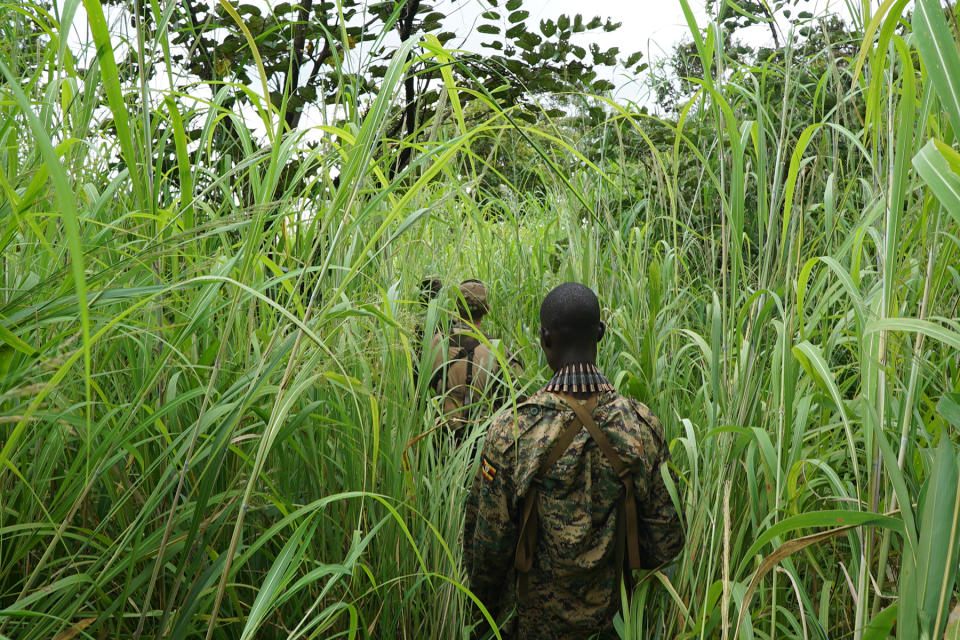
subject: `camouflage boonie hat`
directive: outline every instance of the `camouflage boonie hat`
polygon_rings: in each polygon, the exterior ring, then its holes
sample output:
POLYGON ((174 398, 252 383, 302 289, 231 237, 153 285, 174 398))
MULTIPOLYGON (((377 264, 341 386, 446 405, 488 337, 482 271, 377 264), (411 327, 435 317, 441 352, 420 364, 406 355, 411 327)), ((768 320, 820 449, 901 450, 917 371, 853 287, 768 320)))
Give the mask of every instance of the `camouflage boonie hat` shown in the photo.
POLYGON ((463 314, 466 310, 473 317, 481 316, 485 314, 489 311, 486 288, 482 281, 475 279, 469 279, 462 282, 459 286, 459 290, 462 300, 458 300, 458 307, 463 314))

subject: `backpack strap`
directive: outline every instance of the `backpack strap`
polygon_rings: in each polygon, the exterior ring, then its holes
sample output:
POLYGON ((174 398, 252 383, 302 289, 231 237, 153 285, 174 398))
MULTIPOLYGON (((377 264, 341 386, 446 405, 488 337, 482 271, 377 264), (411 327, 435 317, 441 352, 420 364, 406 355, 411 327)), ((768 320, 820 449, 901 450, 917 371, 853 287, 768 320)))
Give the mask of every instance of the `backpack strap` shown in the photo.
MULTIPOLYGON (((514 563, 518 578, 518 597, 521 601, 526 597, 528 589, 528 573, 532 567, 537 541, 539 525, 538 506, 539 488, 541 481, 566 451, 583 426, 583 421, 576 416, 564 429, 554 443, 539 469, 524 499, 521 511, 521 523, 514 563)), ((598 402, 593 397, 591 412, 598 402)))
POLYGON ((630 569, 641 569, 644 565, 640 551, 639 520, 638 516, 634 484, 631 475, 631 469, 624 463, 606 436, 599 427, 589 411, 573 397, 565 394, 554 394, 573 410, 584 425, 624 485, 626 494, 624 508, 625 506, 626 543, 629 565, 630 569))
POLYGON ((456 333, 449 338, 449 347, 456 347, 458 350, 452 358, 447 358, 440 367, 435 370, 428 385, 436 391, 447 390, 440 387, 440 382, 446 380, 447 371, 451 363, 467 358, 467 370, 465 380, 465 384, 469 388, 472 383, 473 373, 473 364, 474 352, 481 344, 479 340, 463 333, 456 333))
POLYGON ((475 350, 480 346, 480 341, 466 334, 460 333, 453 336, 451 340, 459 349, 452 360, 455 361, 466 359, 466 369, 464 383, 466 389, 465 404, 469 406, 472 402, 473 388, 472 389, 473 378, 473 370, 475 350))
POLYGON ((473 370, 475 349, 465 350, 461 349, 462 354, 464 354, 458 358, 466 358, 466 368, 464 384, 466 388, 466 400, 467 404, 471 404, 472 400, 473 390, 472 386, 473 380, 473 370))
POLYGON ((522 521, 515 560, 515 567, 518 571, 525 572, 529 571, 532 566, 536 540, 538 514, 533 508, 538 493, 539 485, 546 473, 559 459, 568 448, 583 426, 579 420, 573 420, 565 428, 550 450, 525 497, 521 515, 522 521))

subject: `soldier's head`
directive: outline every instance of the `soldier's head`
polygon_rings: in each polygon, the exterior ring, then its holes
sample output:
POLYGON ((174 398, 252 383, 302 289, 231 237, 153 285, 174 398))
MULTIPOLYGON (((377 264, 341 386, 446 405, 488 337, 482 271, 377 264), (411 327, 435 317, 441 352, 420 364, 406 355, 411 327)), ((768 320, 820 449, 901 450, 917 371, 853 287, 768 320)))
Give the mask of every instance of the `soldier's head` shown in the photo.
POLYGON ((540 307, 540 342, 550 367, 555 371, 568 364, 581 363, 595 363, 598 343, 605 334, 605 325, 600 318, 600 307, 597 297, 591 289, 579 283, 569 282, 556 287, 548 293, 540 307))
POLYGON ((420 300, 421 304, 426 305, 437 296, 442 289, 443 284, 439 275, 430 275, 423 278, 420 284, 420 300))
POLYGON ((474 324, 479 326, 483 317, 488 313, 489 309, 486 288, 482 281, 475 279, 469 279, 463 281, 459 286, 459 293, 457 301, 458 313, 461 318, 474 324))

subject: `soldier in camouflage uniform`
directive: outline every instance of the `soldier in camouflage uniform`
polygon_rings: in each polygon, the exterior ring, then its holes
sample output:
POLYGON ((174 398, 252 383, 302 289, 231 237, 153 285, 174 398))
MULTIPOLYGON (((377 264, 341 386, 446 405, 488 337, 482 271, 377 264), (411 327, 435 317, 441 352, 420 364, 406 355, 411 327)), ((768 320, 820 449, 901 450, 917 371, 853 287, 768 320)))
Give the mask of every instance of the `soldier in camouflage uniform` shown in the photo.
MULTIPOLYGON (((479 402, 487 398, 498 404, 506 395, 507 389, 499 362, 492 348, 497 343, 481 332, 483 319, 489 311, 485 284, 478 280, 470 278, 459 285, 458 318, 451 326, 449 335, 439 332, 433 336, 432 347, 435 357, 430 385, 437 393, 444 394, 443 410, 448 426, 453 430, 455 442, 459 444, 479 402)), ((512 375, 520 373, 520 365, 506 349, 505 358, 513 370, 512 375)))
POLYGON ((480 466, 467 501, 464 537, 464 560, 470 588, 501 626, 505 638, 556 640, 593 637, 616 638, 611 622, 619 609, 621 580, 626 565, 651 569, 675 558, 684 541, 680 521, 660 473, 669 455, 660 422, 644 404, 619 395, 595 365, 597 343, 605 334, 596 297, 588 287, 569 282, 551 291, 541 306, 541 345, 555 374, 547 386, 516 407, 506 407, 493 420, 484 443, 480 466), (627 495, 634 497, 634 523, 629 523, 627 495), (619 456, 615 462, 624 474, 619 478, 607 454, 619 456), (501 623, 515 609, 517 615, 501 623))

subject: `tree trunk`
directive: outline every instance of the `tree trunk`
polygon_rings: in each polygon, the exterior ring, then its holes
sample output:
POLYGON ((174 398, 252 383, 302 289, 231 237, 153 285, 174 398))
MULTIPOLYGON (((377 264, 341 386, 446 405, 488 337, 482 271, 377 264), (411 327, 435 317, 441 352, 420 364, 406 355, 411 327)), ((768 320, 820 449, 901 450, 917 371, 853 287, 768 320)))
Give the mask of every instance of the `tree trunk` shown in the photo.
MULTIPOLYGON (((408 68, 405 80, 405 107, 401 119, 401 123, 405 122, 405 126, 407 137, 412 137, 416 130, 417 103, 414 83, 413 68, 408 68)), ((400 22, 400 31, 401 41, 405 41, 412 35, 415 17, 419 7, 419 0, 407 0, 406 10, 400 22)), ((391 178, 395 177, 409 164, 411 156, 411 146, 403 146, 391 172, 391 178)), ((411 53, 408 61, 413 58, 411 53)))

